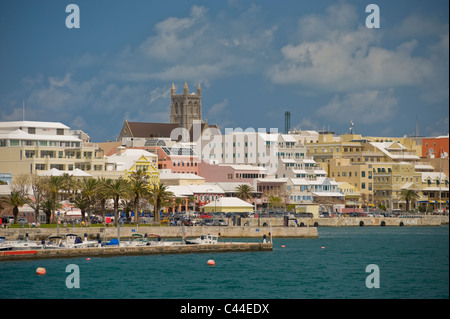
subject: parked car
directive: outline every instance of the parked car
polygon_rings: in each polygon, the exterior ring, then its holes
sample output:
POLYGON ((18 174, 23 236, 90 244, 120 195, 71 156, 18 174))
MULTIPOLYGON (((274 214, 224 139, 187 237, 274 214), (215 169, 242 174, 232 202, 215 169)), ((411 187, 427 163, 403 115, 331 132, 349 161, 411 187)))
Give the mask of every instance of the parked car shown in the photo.
POLYGON ((202 221, 201 221, 200 225, 203 226, 213 226, 213 221, 210 219, 206 218, 202 221))
POLYGON ((212 225, 215 226, 226 226, 228 225, 226 221, 222 219, 217 219, 219 220, 213 220, 212 225))
POLYGON ((211 215, 207 214, 201 214, 199 217, 203 219, 207 218, 210 219, 212 218, 211 215))
POLYGON ((29 221, 25 218, 18 218, 17 222, 20 224, 27 224, 28 222, 29 221))
POLYGON ((191 220, 187 219, 185 220, 181 223, 185 226, 193 226, 194 224, 191 220))

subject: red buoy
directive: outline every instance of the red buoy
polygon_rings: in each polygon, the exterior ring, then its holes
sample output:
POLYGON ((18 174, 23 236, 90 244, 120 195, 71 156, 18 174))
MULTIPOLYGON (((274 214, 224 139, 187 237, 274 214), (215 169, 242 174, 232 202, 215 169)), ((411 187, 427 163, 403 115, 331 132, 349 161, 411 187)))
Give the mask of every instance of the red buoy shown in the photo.
POLYGON ((36 274, 41 275, 45 275, 46 273, 46 269, 42 267, 38 267, 36 270, 36 274))

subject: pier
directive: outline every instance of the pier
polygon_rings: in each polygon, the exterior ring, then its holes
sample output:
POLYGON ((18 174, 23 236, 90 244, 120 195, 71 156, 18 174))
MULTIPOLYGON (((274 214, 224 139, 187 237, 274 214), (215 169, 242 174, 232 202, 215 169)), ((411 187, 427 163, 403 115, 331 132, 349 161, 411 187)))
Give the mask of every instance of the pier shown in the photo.
POLYGON ((209 244, 187 245, 183 244, 167 246, 161 246, 155 245, 135 247, 108 247, 76 248, 46 249, 42 249, 26 251, 4 251, 0 252, 0 261, 27 260, 55 258, 98 257, 127 256, 134 256, 166 254, 210 253, 231 252, 251 252, 272 251, 273 248, 272 243, 227 243, 209 244))

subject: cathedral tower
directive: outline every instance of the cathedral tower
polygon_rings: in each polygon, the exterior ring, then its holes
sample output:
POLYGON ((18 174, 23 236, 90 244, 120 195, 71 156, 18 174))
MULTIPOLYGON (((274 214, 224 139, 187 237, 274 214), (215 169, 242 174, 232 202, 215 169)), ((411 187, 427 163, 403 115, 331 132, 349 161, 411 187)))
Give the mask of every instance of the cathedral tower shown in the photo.
POLYGON ((171 93, 171 110, 170 123, 175 123, 179 124, 179 126, 190 130, 195 120, 200 120, 203 124, 202 117, 201 94, 201 89, 200 84, 198 84, 197 93, 196 95, 194 92, 189 94, 189 90, 186 82, 184 86, 184 90, 182 95, 175 95, 175 87, 172 82, 171 93))

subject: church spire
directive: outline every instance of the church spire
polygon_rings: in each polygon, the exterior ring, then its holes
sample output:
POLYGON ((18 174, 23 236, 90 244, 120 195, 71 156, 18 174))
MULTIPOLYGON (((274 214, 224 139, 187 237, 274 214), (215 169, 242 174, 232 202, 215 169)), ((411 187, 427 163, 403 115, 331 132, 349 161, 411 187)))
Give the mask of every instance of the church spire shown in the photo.
POLYGON ((185 81, 184 88, 184 94, 187 95, 189 94, 189 90, 186 82, 185 81))

